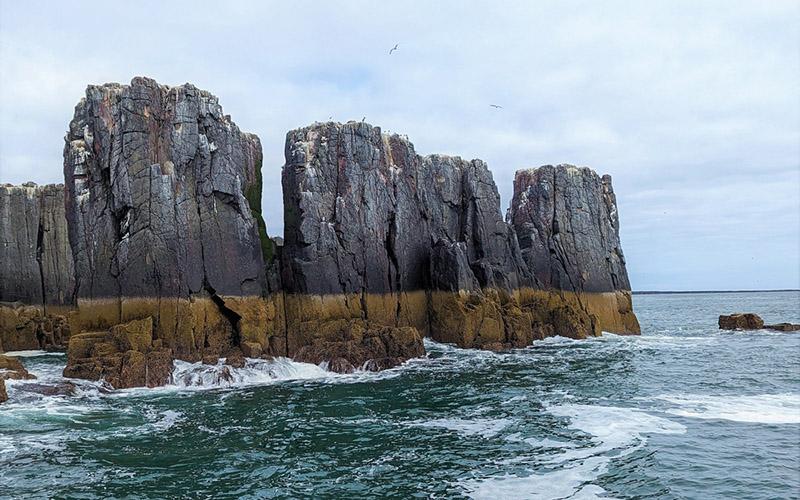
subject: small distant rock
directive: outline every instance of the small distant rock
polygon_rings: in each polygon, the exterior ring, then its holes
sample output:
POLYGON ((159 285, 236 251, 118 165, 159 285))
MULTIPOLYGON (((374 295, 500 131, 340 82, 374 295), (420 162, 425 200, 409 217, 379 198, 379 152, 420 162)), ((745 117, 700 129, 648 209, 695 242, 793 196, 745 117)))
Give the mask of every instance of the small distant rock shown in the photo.
POLYGON ((752 330, 764 328, 764 322, 758 315, 751 313, 735 313, 737 314, 725 315, 720 315, 718 321, 719 328, 726 330, 752 330))
POLYGON ((729 330, 750 330, 765 329, 786 332, 800 331, 800 324, 786 323, 781 323, 765 325, 761 317, 753 313, 737 313, 730 315, 720 315, 718 322, 720 329, 729 330))
POLYGON ((0 379, 0 403, 4 402, 8 400, 8 398, 5 386, 5 381, 2 379, 0 379))
POLYGON ((764 328, 777 331, 788 332, 800 331, 800 324, 787 323, 786 322, 780 323, 768 325, 765 325, 764 328))

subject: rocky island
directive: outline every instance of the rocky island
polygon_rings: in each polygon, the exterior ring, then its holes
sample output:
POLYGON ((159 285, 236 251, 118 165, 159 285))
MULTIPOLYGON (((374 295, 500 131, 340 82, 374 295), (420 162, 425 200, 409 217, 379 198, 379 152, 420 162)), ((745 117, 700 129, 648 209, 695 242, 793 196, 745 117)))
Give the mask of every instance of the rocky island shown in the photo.
POLYGON ((362 122, 318 123, 287 133, 283 171, 284 239, 268 237, 261 210, 262 154, 260 139, 239 129, 213 95, 188 84, 170 88, 147 78, 134 78, 130 85, 108 84, 88 87, 69 125, 64 152, 64 185, 0 187, 0 227, 4 242, 0 263, 0 350, 68 347, 65 376, 107 381, 116 388, 169 384, 174 360, 243 365, 246 358, 285 356, 343 372, 386 369, 425 354, 423 336, 462 347, 498 350, 528 346, 535 340, 555 335, 583 338, 607 332, 639 334, 619 234, 619 219, 610 177, 569 165, 548 166, 516 172, 513 201, 504 220, 496 184, 485 162, 440 155, 419 156, 408 139, 362 122))

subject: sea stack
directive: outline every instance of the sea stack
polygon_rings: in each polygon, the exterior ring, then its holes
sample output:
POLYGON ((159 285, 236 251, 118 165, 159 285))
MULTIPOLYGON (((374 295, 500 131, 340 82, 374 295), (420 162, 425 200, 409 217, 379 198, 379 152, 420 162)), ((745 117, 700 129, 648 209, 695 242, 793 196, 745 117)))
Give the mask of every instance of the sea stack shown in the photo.
POLYGON ((537 286, 558 294, 593 317, 595 335, 603 331, 623 334, 640 333, 640 328, 631 304, 631 290, 619 237, 619 223, 616 199, 609 175, 600 176, 590 168, 567 165, 547 166, 517 171, 514 181, 514 193, 508 216, 517 233, 524 258, 535 278, 537 286))
POLYGON ((69 335, 69 325, 66 317, 74 305, 74 270, 64 210, 64 185, 38 186, 32 182, 20 186, 0 185, 0 234, 4 243, 0 246, 0 351, 53 348, 63 347, 69 335))
MULTIPOLYGON (((70 333, 65 376, 105 380, 116 388, 169 384, 174 360, 211 362, 224 357, 231 366, 244 366, 246 357, 286 356, 341 372, 385 369, 425 354, 423 336, 467 348, 498 350, 522 347, 554 334, 580 339, 606 331, 637 334, 639 327, 631 308, 630 287, 619 242, 616 203, 609 178, 570 165, 517 172, 508 220, 502 218, 499 192, 487 164, 480 160, 441 155, 418 156, 408 139, 362 122, 318 123, 287 133, 282 175, 285 240, 269 239, 261 213, 262 157, 260 139, 239 129, 211 94, 188 84, 170 88, 147 78, 134 78, 130 85, 108 84, 88 87, 69 126, 64 153, 64 187, 4 187, 0 194, 2 232, 15 244, 3 248, 1 299, 37 306, 41 318, 55 306, 65 308, 63 343, 70 333)), ((19 343, 19 313, 2 327, 15 332, 12 348, 41 348, 43 327, 32 324, 36 346, 19 343)), ((2 311, 20 311, 19 303, 2 311)))
POLYGON ((538 285, 522 255, 513 227, 502 220, 498 190, 484 161, 437 155, 419 157, 406 137, 382 134, 380 129, 365 123, 320 123, 288 133, 283 178, 285 221, 285 242, 282 253, 283 283, 286 294, 288 336, 291 355, 293 342, 306 343, 321 330, 319 322, 360 322, 371 326, 412 327, 433 339, 472 348, 500 349, 530 345, 533 340, 556 334, 579 338, 596 333, 596 320, 571 298, 538 285), (306 336, 293 336, 293 325, 308 324, 306 336))
MULTIPOLYGON (((265 261, 272 259, 272 247, 260 213, 262 152, 258 137, 242 132, 222 110, 216 97, 189 84, 169 88, 146 78, 134 78, 130 85, 108 84, 88 87, 70 123, 64 153, 67 219, 77 278, 76 292, 81 330, 86 332, 70 343, 69 375, 119 377, 129 362, 135 371, 144 371, 151 358, 197 360, 205 356, 225 356, 245 342, 254 342, 269 350, 277 309, 265 299, 267 288, 265 261), (116 334, 109 330, 122 323, 116 334)), ((164 380, 151 380, 146 385, 159 385, 164 380)), ((138 372, 130 380, 141 380, 138 372)))

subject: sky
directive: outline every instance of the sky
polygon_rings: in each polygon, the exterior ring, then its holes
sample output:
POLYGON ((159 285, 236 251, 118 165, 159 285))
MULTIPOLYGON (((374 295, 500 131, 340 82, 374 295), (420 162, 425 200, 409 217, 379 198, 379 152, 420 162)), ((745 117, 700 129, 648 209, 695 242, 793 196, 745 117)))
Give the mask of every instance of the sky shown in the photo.
POLYGON ((64 133, 87 84, 128 81, 140 74, 172 86, 190 82, 215 94, 240 128, 260 136, 264 151, 264 212, 269 234, 282 234, 281 172, 286 131, 318 121, 362 120, 409 137, 419 154, 443 153, 487 161, 501 194, 503 212, 510 201, 515 170, 562 162, 586 166, 613 176, 621 223, 621 238, 633 290, 698 290, 800 288, 800 1, 654 1, 650 2, 508 1, 335 1, 121 2, 57 2, 0 0, 0 182, 63 182, 62 157, 64 133))

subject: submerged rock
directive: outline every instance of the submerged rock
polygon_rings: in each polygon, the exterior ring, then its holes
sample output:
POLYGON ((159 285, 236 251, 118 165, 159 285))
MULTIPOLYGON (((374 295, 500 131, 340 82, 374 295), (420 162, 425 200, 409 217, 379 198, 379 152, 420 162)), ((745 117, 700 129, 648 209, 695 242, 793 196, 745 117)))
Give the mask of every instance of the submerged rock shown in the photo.
POLYGON ((63 382, 51 383, 30 383, 22 384, 16 387, 17 391, 25 393, 35 394, 43 396, 71 396, 75 395, 77 387, 74 383, 67 381, 63 382))
POLYGON ((727 330, 752 330, 764 328, 764 322, 757 314, 749 313, 737 313, 729 315, 720 315, 718 321, 719 328, 727 330))
POLYGON ((785 323, 780 323, 774 324, 764 325, 765 330, 766 329, 785 332, 789 332, 800 331, 800 324, 796 324, 784 322, 785 323))

